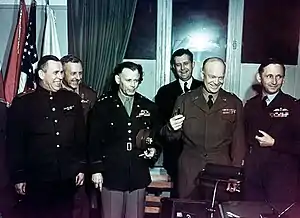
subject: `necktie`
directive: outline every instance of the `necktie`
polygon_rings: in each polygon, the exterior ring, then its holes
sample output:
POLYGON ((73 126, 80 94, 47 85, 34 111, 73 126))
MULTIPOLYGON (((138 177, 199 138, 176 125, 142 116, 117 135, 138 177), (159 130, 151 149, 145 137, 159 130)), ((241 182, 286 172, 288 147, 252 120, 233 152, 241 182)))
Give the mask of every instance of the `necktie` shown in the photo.
POLYGON ((211 108, 212 107, 214 103, 213 101, 213 97, 214 96, 210 95, 209 94, 207 104, 210 110, 211 108))
POLYGON ((124 106, 129 117, 131 115, 132 107, 131 108, 131 103, 129 98, 126 98, 124 102, 124 106))
POLYGON ((189 91, 190 90, 187 86, 187 82, 185 82, 184 85, 184 91, 185 93, 189 91))
POLYGON ((265 108, 267 107, 267 103, 268 97, 266 94, 262 99, 262 107, 265 108))

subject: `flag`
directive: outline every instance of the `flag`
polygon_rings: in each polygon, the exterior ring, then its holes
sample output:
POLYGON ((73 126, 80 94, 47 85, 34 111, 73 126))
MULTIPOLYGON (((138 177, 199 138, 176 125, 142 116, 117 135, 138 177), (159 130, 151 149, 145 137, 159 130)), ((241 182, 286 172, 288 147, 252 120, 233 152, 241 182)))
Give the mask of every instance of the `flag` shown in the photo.
POLYGON ((46 19, 46 23, 44 35, 43 46, 43 50, 42 55, 53 55, 59 57, 57 58, 61 58, 60 48, 56 28, 55 18, 54 11, 50 8, 48 4, 46 6, 46 12, 47 14, 46 19))
POLYGON ((36 2, 37 1, 33 0, 31 4, 30 11, 29 19, 26 34, 25 46, 24 47, 21 65, 21 73, 19 83, 18 93, 22 93, 25 89, 25 88, 34 89, 35 85, 34 80, 35 82, 34 75, 34 69, 33 65, 38 61, 38 58, 36 46, 36 2))
POLYGON ((23 53, 24 44, 26 36, 26 32, 27 20, 28 20, 26 6, 24 0, 20 0, 20 5, 19 9, 17 25, 15 30, 14 35, 12 46, 10 51, 10 55, 8 63, 7 70, 4 83, 5 99, 10 105, 17 92, 20 75, 20 71, 21 61, 23 53))

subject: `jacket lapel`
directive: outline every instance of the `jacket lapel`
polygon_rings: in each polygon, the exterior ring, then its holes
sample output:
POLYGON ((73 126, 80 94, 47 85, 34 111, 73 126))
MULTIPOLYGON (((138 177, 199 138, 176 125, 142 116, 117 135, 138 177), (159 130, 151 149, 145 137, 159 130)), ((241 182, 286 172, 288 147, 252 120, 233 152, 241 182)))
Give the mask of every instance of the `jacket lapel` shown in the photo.
POLYGON ((203 95, 203 92, 202 87, 200 87, 196 89, 193 93, 192 99, 193 103, 203 111, 206 113, 209 113, 209 109, 205 99, 203 95))

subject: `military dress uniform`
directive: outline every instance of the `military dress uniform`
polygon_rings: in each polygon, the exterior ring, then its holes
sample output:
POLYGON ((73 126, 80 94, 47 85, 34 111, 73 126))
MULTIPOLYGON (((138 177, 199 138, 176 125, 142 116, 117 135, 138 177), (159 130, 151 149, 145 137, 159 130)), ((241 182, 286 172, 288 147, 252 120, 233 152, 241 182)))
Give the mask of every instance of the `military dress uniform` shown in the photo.
POLYGON ((81 98, 81 102, 83 107, 83 110, 84 114, 86 120, 89 112, 93 107, 97 99, 97 93, 91 88, 84 84, 80 84, 79 89, 79 94, 81 98))
MULTIPOLYGON (((104 189, 108 190, 124 192, 132 192, 139 189, 143 189, 149 185, 151 181, 149 167, 153 166, 158 157, 159 153, 157 151, 155 157, 150 160, 138 156, 145 151, 137 147, 136 142, 136 136, 141 129, 148 129, 155 133, 161 127, 157 112, 156 106, 154 103, 137 93, 134 96, 131 114, 129 116, 116 90, 102 96, 92 110, 89 120, 89 155, 91 163, 91 169, 92 173, 102 173, 104 182, 103 185, 104 189)), ((110 208, 103 206, 104 214, 113 213, 108 217, 118 218, 117 212, 110 208)), ((111 201, 111 199, 106 199, 102 190, 102 201, 104 206, 106 201, 111 201)), ((133 204, 144 204, 144 195, 141 200, 143 200, 133 204)), ((135 213, 125 217, 136 217, 135 213)), ((155 143, 150 146, 155 147, 159 150, 155 143)), ((115 206, 119 202, 114 202, 115 206)))
MULTIPOLYGON (((155 97, 155 102, 157 105, 162 118, 165 125, 168 122, 172 115, 174 106, 177 99, 180 95, 184 93, 184 91, 180 85, 179 79, 161 87, 158 91, 155 97)), ((177 188, 177 178, 178 172, 177 165, 178 159, 182 150, 182 144, 180 141, 176 142, 169 142, 165 141, 163 144, 163 165, 171 179, 173 183, 173 188, 171 192, 171 197, 178 197, 177 188)), ((204 83, 193 78, 192 77, 192 82, 190 87, 191 91, 197 88, 204 83)))
POLYGON ((73 194, 75 193, 75 179, 78 173, 83 172, 86 164, 85 151, 85 127, 82 106, 78 95, 65 90, 60 90, 56 92, 50 92, 39 86, 35 91, 16 97, 8 111, 7 140, 10 165, 10 171, 13 184, 26 182, 26 194, 24 200, 32 217, 71 217, 69 212, 72 211, 73 194))
POLYGON ((299 132, 300 126, 299 113, 300 115, 299 107, 294 98, 280 91, 268 106, 262 101, 262 95, 258 95, 247 101, 245 108, 245 119, 246 141, 249 148, 249 152, 245 160, 245 183, 244 190, 245 200, 252 201, 285 202, 292 202, 296 200, 298 190, 297 185, 299 171, 298 166, 300 151, 300 136, 299 132), (255 137, 256 135, 261 136, 258 130, 262 130, 275 139, 274 145, 270 147, 261 147, 255 137))
POLYGON ((171 140, 180 139, 183 141, 183 150, 179 159, 178 165, 179 197, 189 199, 200 199, 197 180, 198 175, 204 168, 206 163, 210 163, 233 166, 241 166, 245 151, 244 134, 242 108, 242 102, 236 96, 221 89, 211 109, 208 106, 203 94, 203 86, 196 89, 182 95, 177 100, 174 109, 174 113, 179 109, 181 114, 185 117, 183 124, 182 130, 177 131, 173 131, 171 127, 167 125, 163 127, 161 133, 171 140))
MULTIPOLYGON (((94 193, 94 188, 90 180, 90 173, 86 170, 85 182, 84 186, 79 189, 75 196, 74 203, 74 205, 73 218, 86 218, 90 217, 91 212, 90 207, 93 209, 97 208, 97 196, 95 191, 94 193)), ((79 93, 78 93, 81 98, 81 103, 83 108, 83 112, 85 120, 86 123, 88 115, 88 114, 94 105, 97 99, 97 93, 90 87, 82 83, 79 86, 79 93)), ((69 91, 74 91, 64 84, 63 83, 63 88, 69 91)))

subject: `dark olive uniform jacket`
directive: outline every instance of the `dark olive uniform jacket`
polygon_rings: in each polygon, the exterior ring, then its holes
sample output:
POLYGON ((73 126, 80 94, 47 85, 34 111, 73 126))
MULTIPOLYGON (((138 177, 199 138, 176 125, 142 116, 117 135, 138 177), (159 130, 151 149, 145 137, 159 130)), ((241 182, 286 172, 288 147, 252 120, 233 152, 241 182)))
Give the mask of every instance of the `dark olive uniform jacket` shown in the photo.
POLYGON ((85 127, 83 114, 80 97, 76 94, 65 90, 60 90, 57 92, 50 92, 38 86, 35 91, 16 97, 8 111, 7 134, 7 146, 9 154, 11 176, 14 183, 25 182, 49 182, 74 179, 79 172, 83 172, 86 163, 85 152, 85 127))
MULTIPOLYGON (((155 97, 155 102, 157 105, 162 118, 165 125, 168 122, 172 115, 174 106, 177 99, 183 92, 183 91, 178 80, 177 80, 161 87, 158 91, 155 97)), ((182 150, 182 143, 180 142, 176 143, 176 142, 167 143, 169 142, 164 142, 163 147, 163 165, 166 170, 173 180, 177 179, 177 162, 179 157, 182 150)), ((198 88, 203 82, 198 80, 193 79, 191 86, 191 90, 198 88)))
POLYGON ((84 115, 86 120, 89 112, 91 110, 95 103, 97 99, 97 94, 93 89, 89 87, 84 84, 80 84, 79 89, 79 94, 81 98, 81 101, 83 108, 84 115))
POLYGON ((173 131, 169 125, 162 127, 162 134, 167 136, 171 140, 182 138, 183 144, 183 150, 179 159, 178 166, 179 188, 179 197, 184 198, 191 198, 192 193, 197 189, 196 179, 200 171, 202 171, 207 163, 212 163, 226 165, 240 166, 244 157, 245 151, 244 130, 242 108, 242 103, 236 96, 221 89, 215 102, 211 109, 209 109, 203 95, 202 86, 183 95, 178 98, 174 108, 174 113, 179 109, 185 117, 182 130, 177 131, 173 131))
MULTIPOLYGON (((147 160, 139 156, 144 151, 136 147, 136 136, 140 129, 149 129, 158 132, 161 127, 157 111, 156 105, 148 99, 137 93, 135 94, 132 109, 131 116, 128 115, 116 91, 110 92, 102 96, 96 103, 92 110, 88 120, 89 126, 89 155, 91 162, 91 169, 92 173, 103 172, 103 186, 111 190, 126 191, 131 191, 147 187, 151 181, 149 171, 149 167, 151 167, 158 158, 159 151, 153 161, 147 160)), ((150 146, 156 146, 156 143, 150 146)))

